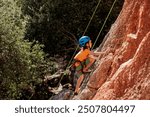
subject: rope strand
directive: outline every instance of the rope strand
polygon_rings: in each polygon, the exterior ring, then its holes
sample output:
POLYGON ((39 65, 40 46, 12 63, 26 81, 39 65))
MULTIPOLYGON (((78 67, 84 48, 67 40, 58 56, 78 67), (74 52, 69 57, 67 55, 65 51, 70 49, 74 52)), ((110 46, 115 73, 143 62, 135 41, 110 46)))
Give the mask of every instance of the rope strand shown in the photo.
MULTIPOLYGON (((100 30, 97 37, 96 38, 95 42, 93 44, 92 50, 93 49, 102 31, 111 13, 114 6, 117 1, 118 0, 115 0, 112 5, 108 14, 100 30)), ((99 1, 93 13, 87 26, 83 34, 84 36, 86 32, 95 14, 101 1, 102 0, 99 0, 99 1)), ((67 70, 70 65, 72 61, 74 56, 75 56, 75 54, 77 51, 79 47, 78 45, 76 49, 75 50, 75 51, 72 56, 65 70, 66 72, 67 70)), ((61 80, 62 82, 62 80, 64 76, 64 75, 63 73, 62 77, 61 77, 59 82, 58 85, 59 87, 61 80)))
MULTIPOLYGON (((97 37, 93 45, 92 49, 93 49, 109 17, 111 12, 111 13, 114 6, 117 1, 117 0, 114 0, 113 4, 112 5, 107 16, 98 34, 97 37)), ((86 78, 83 82, 85 81, 86 84, 88 81, 86 78), (86 80, 86 81, 85 81, 86 80)), ((87 75, 88 78, 91 75, 91 73, 87 75)), ((92 69, 92 72, 93 72, 93 69, 92 69)))
POLYGON ((102 31, 111 13, 114 6, 117 1, 118 0, 114 0, 113 4, 112 5, 106 18, 98 34, 94 43, 93 44, 92 50, 93 49, 102 31))
MULTIPOLYGON (((88 23, 84 32, 83 34, 84 36, 88 28, 91 23, 92 19, 93 19, 96 12, 101 2, 101 0, 99 0, 99 1, 91 17, 89 22, 88 23)), ((68 64, 67 65, 66 69, 64 70, 66 71, 70 65, 73 59, 73 58, 75 55, 79 47, 80 46, 77 46, 68 64)), ((64 76, 64 75, 63 73, 62 77, 61 77, 59 82, 58 85, 58 87, 60 83, 64 76)))
POLYGON ((92 20, 99 6, 101 2, 101 0, 99 0, 99 1, 91 17, 89 22, 88 23, 88 24, 83 34, 83 36, 84 36, 92 20))

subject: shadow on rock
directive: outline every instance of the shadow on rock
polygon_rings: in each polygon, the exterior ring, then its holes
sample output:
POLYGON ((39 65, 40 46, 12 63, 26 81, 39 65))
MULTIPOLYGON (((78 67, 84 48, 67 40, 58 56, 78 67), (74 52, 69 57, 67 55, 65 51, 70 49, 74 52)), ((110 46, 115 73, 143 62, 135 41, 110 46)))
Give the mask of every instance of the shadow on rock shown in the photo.
POLYGON ((55 95, 50 98, 50 100, 67 100, 71 99, 73 95, 73 91, 69 89, 63 89, 62 91, 55 95))

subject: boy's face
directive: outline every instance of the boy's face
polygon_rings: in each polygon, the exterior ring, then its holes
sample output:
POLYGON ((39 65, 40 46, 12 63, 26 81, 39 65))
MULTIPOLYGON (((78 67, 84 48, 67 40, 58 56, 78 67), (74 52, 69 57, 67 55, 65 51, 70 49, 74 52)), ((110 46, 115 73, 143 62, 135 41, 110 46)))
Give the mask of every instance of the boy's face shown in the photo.
POLYGON ((92 48, 92 41, 90 39, 89 43, 89 47, 92 48))
POLYGON ((87 47, 92 48, 92 41, 90 40, 86 45, 87 47))

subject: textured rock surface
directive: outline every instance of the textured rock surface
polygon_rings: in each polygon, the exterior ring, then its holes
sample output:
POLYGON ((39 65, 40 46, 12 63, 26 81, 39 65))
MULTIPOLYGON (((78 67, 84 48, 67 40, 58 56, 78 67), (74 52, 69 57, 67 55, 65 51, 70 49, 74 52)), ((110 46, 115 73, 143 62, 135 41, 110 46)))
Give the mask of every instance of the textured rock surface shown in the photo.
POLYGON ((125 0, 123 8, 119 16, 116 21, 112 26, 106 38, 107 38, 101 50, 106 53, 101 56, 98 62, 98 66, 90 78, 86 88, 77 96, 73 99, 95 99, 93 100, 100 99, 137 99, 150 99, 150 0, 125 0))

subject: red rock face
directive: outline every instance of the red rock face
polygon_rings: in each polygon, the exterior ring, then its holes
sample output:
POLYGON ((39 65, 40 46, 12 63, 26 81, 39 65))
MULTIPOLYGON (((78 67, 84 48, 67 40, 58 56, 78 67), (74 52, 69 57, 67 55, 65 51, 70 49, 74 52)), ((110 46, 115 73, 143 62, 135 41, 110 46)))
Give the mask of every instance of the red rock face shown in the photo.
POLYGON ((117 99, 150 99, 150 0, 125 0, 125 2, 122 10, 116 21, 111 28, 108 34, 107 40, 105 42, 101 50, 106 53, 101 56, 98 62, 98 66, 90 78, 86 88, 76 97, 73 99, 90 99, 97 100, 102 99, 106 100, 117 99))

